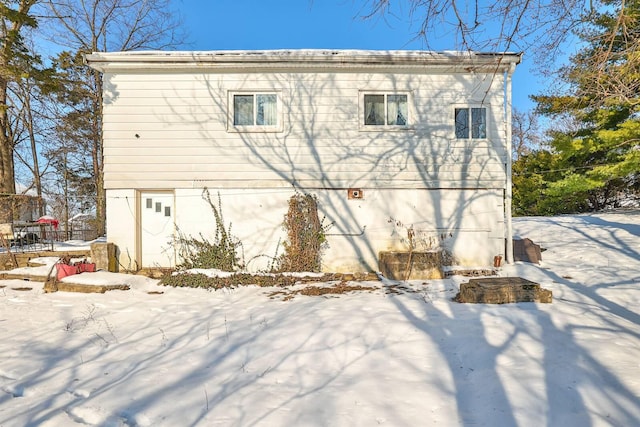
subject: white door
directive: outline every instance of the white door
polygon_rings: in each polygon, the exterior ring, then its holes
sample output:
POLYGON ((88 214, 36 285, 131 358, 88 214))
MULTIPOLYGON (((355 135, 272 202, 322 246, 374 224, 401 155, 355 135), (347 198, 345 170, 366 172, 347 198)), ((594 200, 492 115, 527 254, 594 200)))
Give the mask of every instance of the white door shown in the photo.
POLYGON ((174 220, 175 216, 174 207, 174 197, 173 193, 165 192, 141 192, 141 220, 140 224, 141 228, 140 236, 141 250, 141 261, 142 267, 172 267, 175 263, 175 253, 173 243, 175 228, 174 220))

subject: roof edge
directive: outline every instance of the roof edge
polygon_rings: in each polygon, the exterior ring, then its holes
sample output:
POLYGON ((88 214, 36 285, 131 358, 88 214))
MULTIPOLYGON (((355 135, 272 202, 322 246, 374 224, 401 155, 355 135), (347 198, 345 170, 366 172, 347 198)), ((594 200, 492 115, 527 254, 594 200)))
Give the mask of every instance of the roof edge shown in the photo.
POLYGON ((424 66, 467 66, 476 67, 489 66, 508 67, 520 63, 522 54, 510 52, 438 51, 396 50, 364 50, 294 49, 292 50, 231 50, 209 51, 137 51, 115 52, 95 52, 85 55, 85 62, 93 68, 103 72, 113 69, 160 68, 191 68, 236 66, 240 65, 247 66, 275 65, 286 66, 334 66, 339 63, 342 67, 359 66, 409 66, 413 65, 424 66))

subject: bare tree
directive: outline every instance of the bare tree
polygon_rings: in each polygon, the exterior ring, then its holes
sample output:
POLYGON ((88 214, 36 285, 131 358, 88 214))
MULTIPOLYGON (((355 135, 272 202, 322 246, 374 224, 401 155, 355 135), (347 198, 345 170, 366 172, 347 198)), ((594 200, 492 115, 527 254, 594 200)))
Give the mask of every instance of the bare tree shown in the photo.
POLYGON ((512 117, 512 156, 514 161, 540 147, 542 139, 540 135, 540 130, 538 122, 538 117, 533 111, 523 112, 515 108, 512 117))
MULTIPOLYGON (((363 14, 367 18, 382 16, 386 19, 405 20, 414 30, 416 39, 421 39, 429 48, 438 39, 444 38, 457 48, 465 50, 522 51, 535 58, 535 67, 544 75, 557 75, 566 81, 565 70, 550 66, 558 57, 565 50, 586 43, 594 46, 593 51, 585 52, 585 56, 573 55, 570 62, 580 61, 589 72, 582 73, 589 93, 598 93, 589 100, 596 107, 612 102, 638 103, 640 63, 640 39, 637 35, 640 24, 639 4, 634 0, 499 0, 488 2, 473 0, 365 0, 363 14), (599 29, 603 26, 610 28, 605 34, 599 29)), ((569 72, 575 72, 575 67, 569 66, 569 72)))
MULTIPOLYGON (((72 51, 72 55, 97 51, 125 51, 139 49, 158 49, 176 47, 184 42, 179 15, 171 7, 171 0, 44 0, 55 19, 51 20, 51 27, 52 40, 72 51)), ((101 122, 102 104, 102 81, 98 72, 87 67, 83 80, 87 89, 87 101, 91 106, 85 111, 92 116, 87 121, 89 128, 84 130, 90 141, 89 151, 96 195, 96 208, 97 230, 101 236, 105 231, 106 207, 103 174, 103 155, 101 122)))
POLYGON ((455 45, 463 49, 480 50, 521 50, 533 46, 539 46, 541 51, 552 52, 569 36, 573 28, 581 23, 584 17, 600 0, 587 1, 581 0, 542 0, 534 2, 529 0, 500 0, 489 2, 462 0, 367 0, 365 8, 368 17, 383 15, 392 16, 401 19, 405 16, 416 29, 416 37, 422 38, 428 46, 438 37, 444 36, 453 41, 455 45))
MULTIPOLYGON (((14 150, 14 161, 28 170, 30 174, 28 178, 31 182, 30 187, 35 188, 37 196, 42 199, 41 167, 39 163, 38 144, 38 136, 40 133, 38 129, 38 123, 34 115, 38 114, 34 109, 33 103, 35 95, 39 92, 33 79, 26 78, 16 84, 12 89, 9 96, 13 99, 12 106, 14 107, 12 112, 13 132, 15 145, 14 150), (22 142, 28 142, 28 149, 20 150, 22 142)), ((44 215, 43 204, 39 205, 39 214, 44 215)), ((18 169, 18 165, 14 166, 18 169)))
POLYGON ((173 8, 170 0, 45 0, 56 19, 50 23, 56 28, 53 32, 56 43, 73 50, 96 51, 125 51, 143 49, 161 49, 174 47, 184 42, 180 17, 173 8))

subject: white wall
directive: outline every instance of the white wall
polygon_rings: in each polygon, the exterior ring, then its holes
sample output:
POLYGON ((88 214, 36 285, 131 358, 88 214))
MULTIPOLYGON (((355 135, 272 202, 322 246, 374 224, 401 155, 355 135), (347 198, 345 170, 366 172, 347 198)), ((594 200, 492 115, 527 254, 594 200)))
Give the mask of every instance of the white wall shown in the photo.
MULTIPOLYGON (((328 245, 323 257, 323 270, 328 271, 376 271, 379 251, 408 249, 407 230, 412 227, 416 236, 414 242, 416 250, 426 250, 444 247, 454 253, 461 265, 481 266, 491 263, 495 255, 502 254, 504 249, 504 228, 494 219, 501 214, 502 202, 500 191, 454 191, 378 190, 366 191, 363 199, 348 199, 346 191, 327 190, 312 193, 317 196, 320 216, 326 229, 328 245), (462 210, 459 202, 464 200, 462 210)), ((272 266, 274 258, 283 253, 282 243, 287 237, 282 225, 293 190, 244 189, 214 191, 210 193, 215 206, 222 212, 225 228, 242 244, 239 253, 250 271, 264 270, 272 266)), ((116 243, 120 249, 120 263, 123 268, 135 268, 135 194, 130 191, 110 191, 108 193, 108 240, 116 243)), ((176 190, 175 218, 181 236, 214 241, 216 222, 211 208, 202 196, 202 189, 176 190)))
MULTIPOLYGON (((491 264, 494 256, 504 252, 504 226, 495 219, 501 215, 502 200, 500 191, 453 191, 379 190, 365 191, 363 199, 348 199, 346 191, 327 190, 312 193, 318 197, 319 213, 327 232, 328 247, 323 256, 324 271, 377 271, 378 252, 388 250, 408 250, 407 231, 411 227, 415 232, 415 250, 425 250, 442 246, 454 253, 460 265, 479 266, 491 264)), ((211 198, 217 209, 220 205, 226 229, 243 244, 240 253, 250 271, 265 270, 273 264, 273 258, 283 253, 283 248, 277 245, 287 238, 282 225, 293 190, 244 189, 211 191, 211 198)), ((117 244, 120 250, 121 269, 136 269, 136 194, 131 190, 109 190, 107 194, 108 240, 117 244)), ((185 237, 205 238, 213 242, 215 235, 215 219, 210 206, 202 197, 202 189, 176 190, 175 217, 180 233, 185 237)))
POLYGON ((229 74, 167 74, 106 74, 104 120, 105 154, 105 184, 107 188, 189 188, 206 186, 214 188, 290 187, 292 183, 307 188, 343 188, 361 186, 376 188, 433 188, 504 187, 504 165, 507 153, 504 147, 502 76, 469 74, 463 76, 403 74, 357 74, 343 73, 251 75, 229 74), (260 91, 279 90, 283 106, 281 132, 239 133, 228 129, 228 92, 239 89, 260 91), (361 126, 360 92, 373 90, 409 91, 411 106, 411 129, 379 131, 361 126), (485 140, 462 141, 454 139, 453 112, 455 107, 482 104, 489 109, 489 138, 485 140))
POLYGON ((107 241, 116 244, 118 251, 119 270, 136 270, 140 267, 138 263, 136 251, 136 239, 137 207, 136 192, 132 189, 111 189, 106 191, 106 217, 107 241))
MULTIPOLYGON (((248 268, 254 271, 267 269, 278 252, 282 254, 282 248, 278 248, 278 242, 285 238, 282 226, 288 207, 288 200, 294 191, 286 189, 273 190, 257 189, 211 189, 210 198, 214 205, 222 214, 226 232, 230 230, 232 237, 243 244, 238 250, 248 268)), ((176 220, 179 230, 183 237, 192 237, 201 239, 201 235, 209 241, 214 242, 216 231, 216 221, 211 207, 203 197, 203 188, 198 189, 182 189, 176 191, 176 220)))
POLYGON ((406 249, 406 228, 413 227, 424 243, 442 244, 451 249, 462 265, 491 265, 494 255, 503 255, 505 235, 503 193, 506 184, 505 165, 507 159, 502 75, 463 74, 459 75, 407 73, 293 73, 221 74, 158 72, 105 75, 104 137, 105 185, 108 189, 108 238, 121 248, 121 263, 126 264, 130 253, 135 260, 135 220, 132 215, 134 190, 174 189, 176 222, 181 234, 197 236, 201 231, 212 235, 215 222, 209 206, 201 198, 202 188, 209 187, 215 204, 220 191, 225 221, 232 224, 232 233, 243 242, 244 258, 251 270, 266 269, 285 236, 282 223, 293 188, 318 196, 321 214, 327 217, 329 247, 324 258, 326 271, 364 271, 377 269, 377 256, 381 250, 406 249), (282 126, 279 132, 242 133, 228 129, 228 92, 241 89, 259 91, 278 90, 283 105, 282 126), (410 92, 410 129, 374 131, 361 126, 360 93, 377 90, 410 92), (486 106, 489 120, 488 138, 481 140, 455 140, 453 121, 454 107, 486 106), (347 200, 347 188, 361 188, 366 196, 361 200, 347 200))

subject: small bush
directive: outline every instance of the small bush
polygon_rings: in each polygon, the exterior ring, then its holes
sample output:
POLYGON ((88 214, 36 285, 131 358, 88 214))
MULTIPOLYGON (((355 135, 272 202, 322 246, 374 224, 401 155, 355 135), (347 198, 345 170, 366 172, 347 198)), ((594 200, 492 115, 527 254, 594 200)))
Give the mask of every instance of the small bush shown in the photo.
POLYGON ((160 284, 167 286, 211 289, 216 290, 221 288, 216 280, 203 274, 193 274, 181 273, 183 274, 166 275, 160 280, 160 284))
POLYGON ((182 262, 177 269, 205 268, 213 268, 225 271, 233 271, 243 267, 238 252, 242 245, 240 241, 232 237, 231 230, 231 224, 226 228, 223 220, 220 196, 218 192, 218 206, 216 207, 211 200, 210 193, 206 187, 203 191, 203 199, 207 201, 213 212, 216 225, 216 230, 213 242, 208 240, 200 232, 200 238, 188 237, 179 232, 178 241, 178 250, 182 262))

